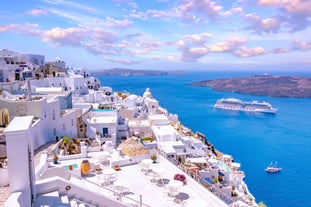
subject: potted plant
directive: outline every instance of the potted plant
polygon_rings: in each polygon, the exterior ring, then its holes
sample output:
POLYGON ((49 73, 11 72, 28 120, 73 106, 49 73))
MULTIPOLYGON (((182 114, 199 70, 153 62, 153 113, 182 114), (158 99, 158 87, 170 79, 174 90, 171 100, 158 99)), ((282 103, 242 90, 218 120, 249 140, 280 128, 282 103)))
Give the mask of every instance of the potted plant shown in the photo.
POLYGON ((58 163, 58 156, 56 155, 54 155, 53 159, 53 163, 56 164, 58 163))
POLYGON ((156 163, 157 157, 156 155, 151 155, 151 160, 153 160, 153 163, 156 163))
POLYGON ((81 175, 82 177, 88 175, 91 169, 91 165, 89 161, 87 160, 83 160, 81 163, 80 167, 81 171, 81 175))
POLYGON ((186 179, 185 175, 181 174, 176 174, 175 173, 174 180, 178 180, 184 183, 185 185, 186 183, 186 179))

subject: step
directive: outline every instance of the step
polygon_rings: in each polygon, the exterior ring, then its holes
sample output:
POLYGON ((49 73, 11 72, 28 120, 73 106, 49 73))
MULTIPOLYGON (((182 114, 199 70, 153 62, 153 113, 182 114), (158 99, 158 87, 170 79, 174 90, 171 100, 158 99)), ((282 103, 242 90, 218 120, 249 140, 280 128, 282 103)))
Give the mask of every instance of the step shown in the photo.
POLYGON ((70 206, 73 207, 79 207, 79 205, 76 199, 72 199, 71 201, 70 199, 70 206))
POLYGON ((59 196, 59 192, 57 191, 53 191, 51 192, 45 193, 37 196, 34 207, 53 207, 62 206, 62 204, 59 196))
POLYGON ((70 204, 69 199, 67 195, 63 195, 60 197, 61 203, 61 207, 70 207, 70 204))

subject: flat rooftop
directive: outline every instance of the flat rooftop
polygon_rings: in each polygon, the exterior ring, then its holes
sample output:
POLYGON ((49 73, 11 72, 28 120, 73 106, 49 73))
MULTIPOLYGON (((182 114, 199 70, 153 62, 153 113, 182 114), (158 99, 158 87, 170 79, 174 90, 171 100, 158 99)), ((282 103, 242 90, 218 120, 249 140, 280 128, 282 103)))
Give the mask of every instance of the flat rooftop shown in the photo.
MULTIPOLYGON (((114 183, 122 183, 123 187, 128 189, 128 192, 122 197, 122 201, 127 202, 128 197, 139 201, 141 195, 143 206, 151 207, 156 206, 156 207, 179 206, 189 207, 198 206, 210 207, 215 206, 219 207, 227 205, 213 194, 207 190, 201 185, 189 177, 186 176, 187 184, 178 187, 176 196, 168 196, 170 183, 173 183, 175 173, 176 174, 185 174, 163 157, 160 157, 157 163, 149 163, 149 172, 142 171, 142 164, 133 164, 125 166, 121 166, 119 171, 115 171, 116 175, 115 181, 108 185, 102 187, 98 186, 104 182, 103 177, 100 173, 91 172, 86 178, 85 180, 80 180, 73 176, 69 179, 73 182, 83 182, 83 184, 86 188, 95 189, 99 192, 109 197, 115 197, 114 193, 110 190, 115 188, 114 183), (158 172, 156 177, 152 171, 158 172), (99 185, 95 185, 96 182, 99 185)), ((50 163, 51 166, 63 166, 74 165, 75 167, 80 166, 80 163, 85 159, 77 159, 60 161, 60 164, 56 164, 50 163)), ((92 152, 87 159, 94 163, 99 155, 108 155, 104 152, 92 152)), ((109 165, 104 169, 112 169, 109 165)), ((112 157, 112 160, 121 158, 112 157)), ((74 169, 79 173, 80 169, 74 169)))

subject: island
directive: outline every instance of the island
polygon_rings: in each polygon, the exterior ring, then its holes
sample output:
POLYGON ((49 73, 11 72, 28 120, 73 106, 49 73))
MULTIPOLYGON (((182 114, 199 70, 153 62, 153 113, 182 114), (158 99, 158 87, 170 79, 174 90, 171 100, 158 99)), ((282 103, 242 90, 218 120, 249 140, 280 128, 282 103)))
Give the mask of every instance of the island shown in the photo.
POLYGON ((223 91, 239 93, 254 95, 265 96, 277 97, 288 98, 311 98, 311 77, 289 76, 284 76, 262 75, 254 75, 254 76, 239 78, 233 78, 210 80, 204 80, 202 81, 189 83, 188 85, 194 86, 198 86, 211 87, 211 89, 218 91, 223 91))

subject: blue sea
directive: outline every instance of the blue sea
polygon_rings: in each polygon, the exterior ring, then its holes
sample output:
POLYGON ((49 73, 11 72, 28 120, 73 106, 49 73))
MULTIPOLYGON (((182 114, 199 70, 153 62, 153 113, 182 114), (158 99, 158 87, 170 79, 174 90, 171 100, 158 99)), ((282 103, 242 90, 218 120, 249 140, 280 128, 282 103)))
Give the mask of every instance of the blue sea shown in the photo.
MULTIPOLYGON (((113 77, 103 76, 99 77, 102 85, 112 87, 114 91, 126 91, 142 96, 145 90, 149 86, 154 98, 158 100, 160 105, 165 108, 171 113, 178 115, 180 121, 194 132, 198 131, 206 135, 207 139, 219 150, 234 157, 235 162, 241 163, 241 168, 246 174, 245 181, 251 193, 255 196, 257 203, 262 201, 269 207, 302 207, 311 206, 311 108, 311 99, 281 98, 275 98, 264 96, 256 96, 226 92, 213 91, 208 87, 196 87, 187 85, 187 83, 204 80, 233 77, 243 77, 264 74, 260 71, 248 72, 204 72, 190 72, 180 75, 151 76, 137 77, 113 77), (229 97, 238 98, 247 101, 255 100, 268 102, 278 109, 277 114, 261 114, 225 111, 213 108, 214 103, 219 99, 229 97), (277 161, 279 167, 284 168, 280 173, 268 174, 263 169, 272 161, 277 161)), ((291 72, 269 72, 273 75, 288 75, 311 76, 311 72, 291 72)))

